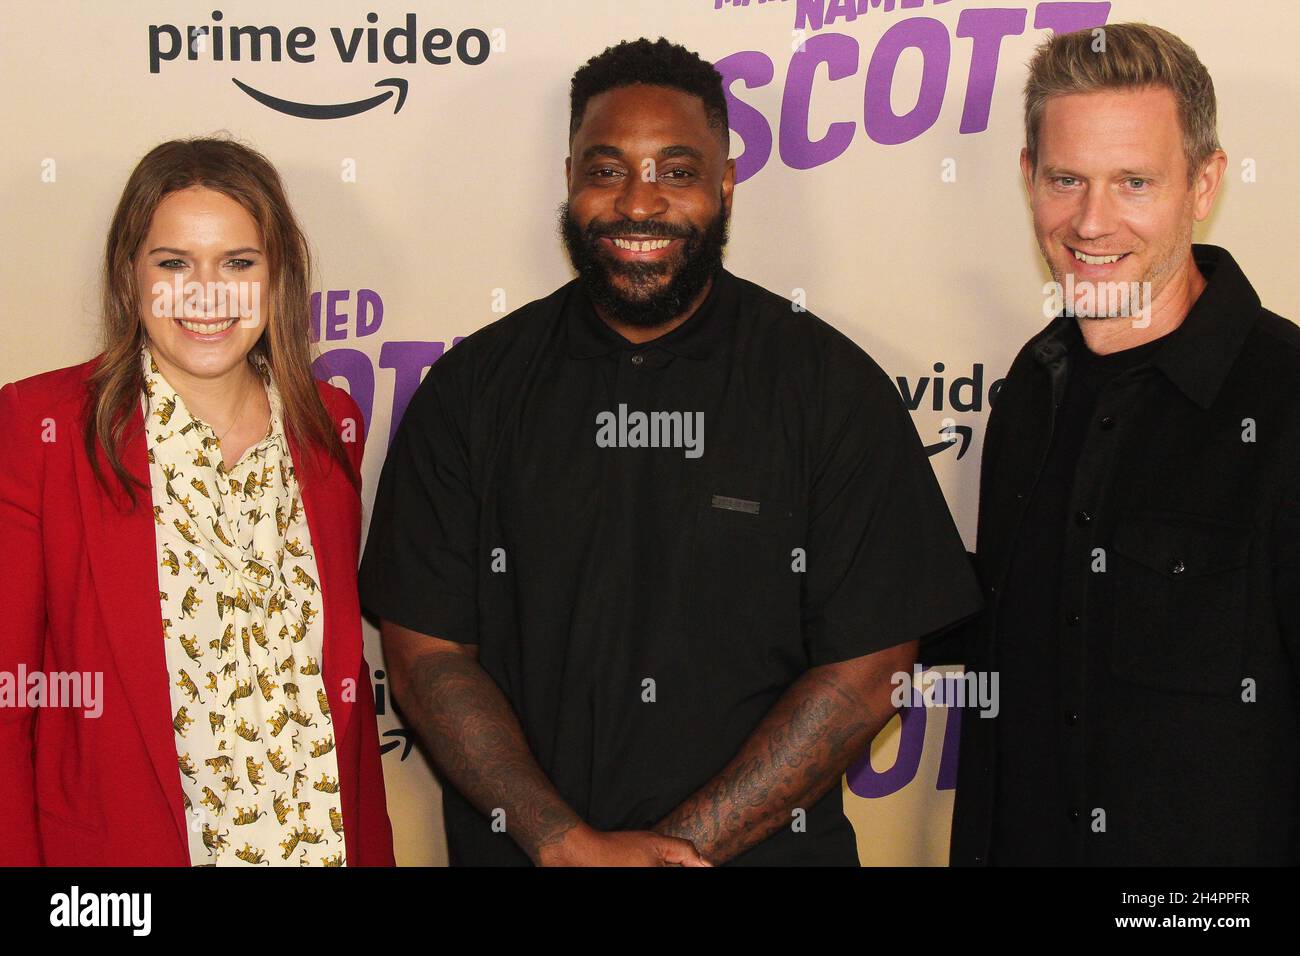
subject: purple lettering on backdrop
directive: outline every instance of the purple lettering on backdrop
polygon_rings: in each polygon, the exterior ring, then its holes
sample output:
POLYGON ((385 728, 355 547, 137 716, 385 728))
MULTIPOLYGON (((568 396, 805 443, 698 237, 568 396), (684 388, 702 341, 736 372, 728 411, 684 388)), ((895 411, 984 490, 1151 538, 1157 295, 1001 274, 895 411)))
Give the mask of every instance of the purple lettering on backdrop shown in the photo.
MULTIPOLYGON (((406 409, 425 372, 444 354, 445 342, 389 341, 381 344, 378 367, 394 369, 393 403, 389 435, 384 450, 390 445, 406 409)), ((375 391, 375 372, 370 357, 361 351, 349 348, 335 348, 324 352, 312 363, 314 377, 326 381, 335 376, 347 381, 347 389, 359 406, 369 435, 369 425, 373 418, 375 391)), ((382 298, 374 289, 357 289, 355 335, 360 338, 374 334, 382 324, 385 312, 382 298)), ((351 294, 350 290, 329 290, 324 293, 325 340, 335 340, 348 337, 347 314, 340 314, 336 307, 339 302, 347 302, 351 294)), ((322 322, 321 293, 311 295, 313 340, 319 343, 322 322)), ((452 346, 462 342, 464 335, 452 338, 452 346)))
POLYGON ((1099 27, 1106 23, 1110 12, 1111 2, 1085 2, 1085 0, 1056 0, 1056 2, 1044 2, 1039 4, 1035 10, 1034 29, 1048 29, 1058 33, 1064 33, 1082 29, 1099 27))
POLYGON ((856 795, 863 798, 880 798, 901 790, 915 778, 921 762, 926 735, 927 711, 920 690, 912 687, 912 706, 900 708, 901 725, 898 751, 893 767, 879 773, 871 766, 869 746, 858 760, 847 769, 846 776, 849 789, 856 795))
POLYGON ((794 29, 798 30, 805 29, 820 30, 824 22, 824 0, 796 0, 795 19, 794 29))
POLYGON ((772 145, 772 135, 767 120, 760 111, 734 96, 730 88, 739 79, 749 89, 765 86, 772 81, 774 74, 773 63, 767 55, 756 51, 740 51, 718 60, 714 65, 722 76, 731 130, 742 139, 745 149, 736 160, 736 183, 743 182, 762 168, 770 157, 772 145))
POLYGON ((805 42, 804 49, 793 56, 788 71, 782 102, 779 139, 781 160, 792 169, 809 169, 834 160, 848 148, 854 136, 855 123, 842 121, 831 123, 825 135, 819 140, 809 140, 808 131, 812 86, 819 64, 826 62, 829 80, 833 81, 852 76, 857 71, 859 46, 856 40, 846 34, 818 34, 805 42))
POLYGON ((383 305, 382 298, 373 290, 362 288, 357 291, 357 337, 367 336, 377 331, 383 320, 383 305), (373 315, 372 321, 367 322, 367 315, 373 315))
MULTIPOLYGON (((805 29, 820 30, 826 24, 833 23, 838 17, 852 22, 871 9, 878 9, 885 13, 894 12, 896 0, 828 0, 816 0, 796 0, 795 29, 805 29)), ((919 9, 925 4, 926 0, 900 0, 898 9, 919 9)), ((929 0, 932 7, 950 2, 950 0, 929 0)), ((722 0, 715 0, 715 9, 721 8, 722 0)))
POLYGON ((824 24, 825 0, 796 0, 795 21, 795 30, 805 29, 820 30, 824 24))
MULTIPOLYGON (((868 64, 864 95, 864 128, 872 141, 893 146, 912 140, 932 127, 940 114, 951 62, 951 41, 942 23, 929 17, 916 17, 896 22, 879 40, 868 64), (923 56, 921 81, 915 106, 902 117, 893 113, 892 92, 898 61, 905 50, 914 46, 923 56)), ((822 139, 810 140, 808 130, 812 92, 819 65, 824 62, 831 82, 853 76, 860 53, 856 39, 836 33, 805 38, 803 49, 793 55, 786 75, 779 125, 779 155, 786 166, 796 169, 813 169, 845 154, 855 134, 853 122, 832 121, 822 139)), ((965 134, 987 130, 1003 39, 1024 34, 1028 7, 1016 8, 974 8, 960 11, 955 36, 971 40, 971 61, 959 132, 965 134)), ((762 112, 732 94, 732 86, 740 79, 749 90, 770 84, 774 75, 773 60, 759 51, 742 51, 723 58, 715 64, 722 76, 733 130, 744 142, 744 151, 736 160, 736 182, 743 182, 760 171, 771 157, 773 130, 762 112)), ((1062 32, 1104 26, 1110 14, 1111 0, 1044 0, 1034 7, 1034 28, 1062 32)), ((795 30, 817 30, 837 20, 851 21, 871 10, 893 11, 895 3, 883 0, 829 3, 825 0, 796 0, 795 30)), ((920 9, 924 0, 904 0, 898 10, 920 9)), ((935 7, 951 0, 930 0, 935 7)))
MULTIPOLYGON (((829 25, 841 19, 851 22, 857 18, 856 0, 828 0, 828 4, 825 19, 825 23, 829 25)), ((884 0, 892 6, 893 0, 884 0)))
POLYGON ((399 341, 389 341, 382 344, 378 367, 394 369, 393 405, 388 442, 390 446, 405 411, 426 369, 430 368, 444 352, 445 344, 441 342, 399 341))
POLYGON ((331 290, 326 293, 325 320, 325 327, 324 338, 332 341, 347 338, 346 322, 347 316, 336 311, 336 304, 341 301, 346 302, 350 297, 350 290, 331 290))
MULTIPOLYGON (((393 403, 388 440, 384 448, 385 455, 407 407, 426 370, 444 354, 445 342, 391 341, 381 345, 378 367, 394 369, 393 403)), ((337 348, 325 352, 314 361, 312 368, 314 377, 326 381, 335 376, 345 379, 350 393, 360 408, 369 433, 369 424, 372 419, 375 390, 375 373, 369 356, 357 349, 337 348)), ((465 336, 455 336, 452 341, 453 346, 462 341, 465 336)))
POLYGON ((987 128, 1002 41, 1005 36, 1017 36, 1023 33, 1027 16, 1026 9, 965 9, 960 15, 956 31, 957 37, 973 39, 966 98, 959 131, 963 134, 981 132, 987 128))
POLYGON ((348 348, 335 348, 323 353, 313 362, 312 369, 315 378, 327 381, 335 376, 344 378, 348 384, 348 390, 360 409, 369 435, 369 423, 372 419, 375 387, 375 378, 370 358, 363 352, 348 348))
POLYGON ((948 31, 940 21, 925 16, 898 22, 881 37, 872 56, 867 72, 864 115, 866 132, 873 141, 886 145, 894 145, 909 141, 927 130, 937 121, 941 108, 949 71, 950 45, 948 31), (914 46, 923 56, 922 78, 916 106, 900 117, 893 112, 890 95, 896 65, 903 51, 914 46))
MULTIPOLYGON (((384 312, 382 298, 373 289, 357 289, 356 324, 356 337, 362 337, 370 335, 377 331, 382 323, 384 312)), ((351 290, 329 290, 324 293, 325 303, 324 339, 330 341, 342 340, 348 337, 347 322, 349 317, 347 313, 339 311, 338 304, 347 302, 351 295, 351 290)), ((314 292, 311 296, 311 321, 313 341, 322 341, 321 303, 322 292, 314 292)))

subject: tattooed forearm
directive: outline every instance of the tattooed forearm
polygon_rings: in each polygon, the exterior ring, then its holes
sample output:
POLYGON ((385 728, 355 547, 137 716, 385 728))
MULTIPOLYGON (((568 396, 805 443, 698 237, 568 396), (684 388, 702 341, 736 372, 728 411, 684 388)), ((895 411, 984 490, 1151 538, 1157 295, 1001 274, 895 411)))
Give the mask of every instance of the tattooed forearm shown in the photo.
POLYGON ((752 733, 739 752, 720 773, 678 807, 655 828, 660 832, 690 840, 703 856, 715 863, 725 862, 762 841, 791 820, 791 810, 810 807, 828 791, 895 712, 889 702, 889 678, 894 672, 907 670, 915 656, 915 644, 907 644, 851 661, 813 668, 790 686, 752 733))
POLYGON ((479 811, 490 816, 499 809, 504 811, 507 832, 537 864, 542 850, 559 842, 581 820, 559 795, 531 753, 518 720, 499 687, 474 658, 456 652, 424 652, 410 659, 398 702, 407 721, 414 725, 438 768, 479 811))

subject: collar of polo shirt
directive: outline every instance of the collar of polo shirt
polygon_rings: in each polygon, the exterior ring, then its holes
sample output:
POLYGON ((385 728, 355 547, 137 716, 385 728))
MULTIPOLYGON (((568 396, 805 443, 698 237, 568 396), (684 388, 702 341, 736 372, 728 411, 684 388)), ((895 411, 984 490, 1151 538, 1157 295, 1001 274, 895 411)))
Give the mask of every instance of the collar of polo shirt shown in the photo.
POLYGON ((573 280, 568 291, 565 307, 565 324, 567 331, 569 356, 576 358, 588 358, 606 355, 616 350, 661 349, 675 356, 698 360, 708 359, 725 343, 738 309, 740 295, 739 280, 725 269, 718 269, 708 296, 691 317, 667 334, 643 343, 631 343, 599 318, 579 279, 573 280))

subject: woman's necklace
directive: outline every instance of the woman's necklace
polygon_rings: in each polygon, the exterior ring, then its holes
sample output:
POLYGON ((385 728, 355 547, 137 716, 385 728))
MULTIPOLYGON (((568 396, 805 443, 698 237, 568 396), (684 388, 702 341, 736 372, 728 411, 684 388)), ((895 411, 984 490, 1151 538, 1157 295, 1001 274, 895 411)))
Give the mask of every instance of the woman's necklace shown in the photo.
POLYGON ((247 404, 249 396, 253 388, 246 388, 245 393, 238 410, 235 418, 223 433, 217 436, 219 442, 223 440, 234 428, 239 421, 247 404))

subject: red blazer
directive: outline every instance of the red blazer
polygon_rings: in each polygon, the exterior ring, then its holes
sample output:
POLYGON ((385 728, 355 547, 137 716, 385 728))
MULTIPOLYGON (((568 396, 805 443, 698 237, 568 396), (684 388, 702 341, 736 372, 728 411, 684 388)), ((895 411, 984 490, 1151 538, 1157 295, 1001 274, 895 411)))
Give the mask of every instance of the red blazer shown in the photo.
MULTIPOLYGON (((98 359, 3 386, 0 398, 0 672, 65 671, 102 671, 102 714, 92 720, 79 708, 0 707, 0 865, 190 865, 163 643, 154 522, 148 490, 137 492, 138 506, 129 512, 119 487, 111 497, 96 480, 83 441, 85 382, 98 359)), ((324 625, 323 680, 334 720, 347 865, 394 865, 392 835, 387 813, 369 668, 364 659, 356 576, 361 526, 361 500, 341 467, 316 450, 290 443, 321 580, 324 625), (344 700, 343 681, 355 677, 355 701, 344 700), (309 457, 324 470, 312 475, 304 465, 309 457)), ((357 441, 345 444, 358 475, 363 451, 363 419, 356 404, 345 391, 318 381, 319 392, 337 428, 346 417, 355 422, 357 441)), ((145 434, 139 430, 124 450, 123 465, 149 487, 145 434)), ((99 450, 102 472, 117 482, 99 450)), ((144 425, 138 406, 134 424, 144 425)))

